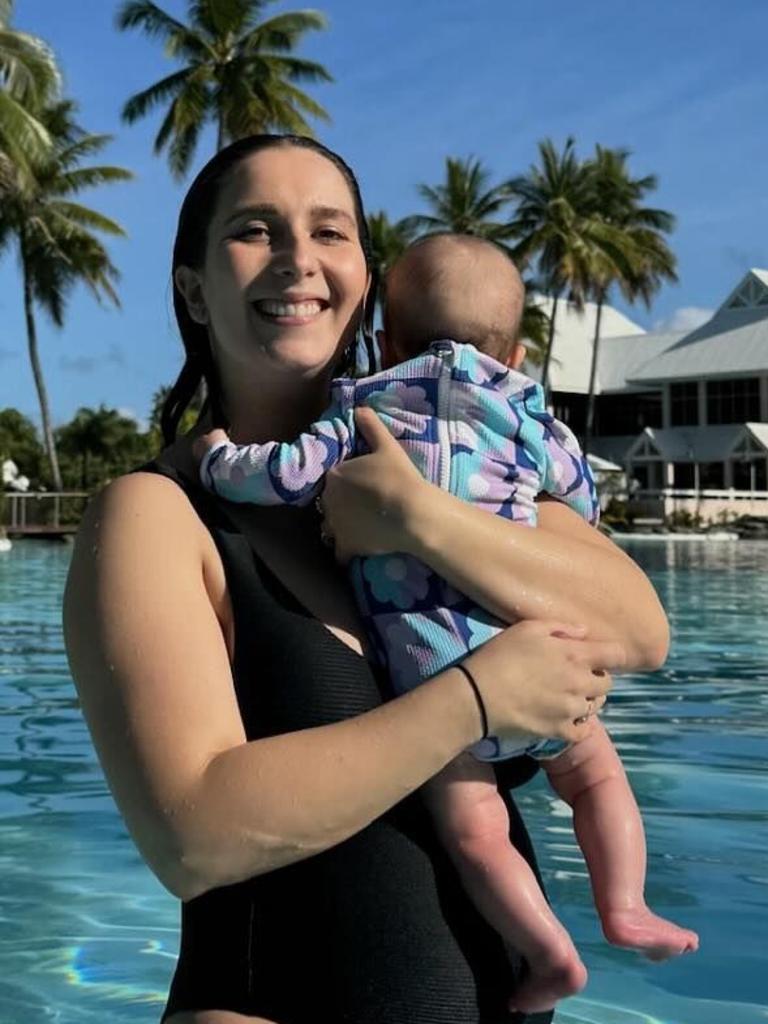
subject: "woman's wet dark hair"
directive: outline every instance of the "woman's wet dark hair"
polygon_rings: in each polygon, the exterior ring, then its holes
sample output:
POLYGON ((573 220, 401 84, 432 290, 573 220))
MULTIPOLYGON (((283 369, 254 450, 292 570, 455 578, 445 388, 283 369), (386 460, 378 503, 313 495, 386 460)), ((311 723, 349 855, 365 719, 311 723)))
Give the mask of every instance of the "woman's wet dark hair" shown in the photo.
POLYGON ((204 166, 192 183, 181 207, 172 261, 174 311, 186 354, 185 363, 161 410, 161 427, 164 444, 173 443, 179 422, 203 381, 207 389, 207 402, 215 426, 227 426, 219 380, 212 354, 206 325, 195 322, 190 315, 184 298, 175 282, 175 273, 178 266, 200 267, 204 260, 208 230, 225 177, 241 160, 261 150, 277 147, 307 148, 323 156, 336 166, 346 181, 353 199, 358 227, 359 238, 371 279, 360 326, 343 370, 350 373, 357 364, 357 349, 360 336, 365 344, 369 373, 374 371, 373 318, 376 300, 377 269, 374 264, 370 239, 359 186, 352 170, 337 154, 311 138, 292 135, 258 134, 238 140, 220 151, 204 166))

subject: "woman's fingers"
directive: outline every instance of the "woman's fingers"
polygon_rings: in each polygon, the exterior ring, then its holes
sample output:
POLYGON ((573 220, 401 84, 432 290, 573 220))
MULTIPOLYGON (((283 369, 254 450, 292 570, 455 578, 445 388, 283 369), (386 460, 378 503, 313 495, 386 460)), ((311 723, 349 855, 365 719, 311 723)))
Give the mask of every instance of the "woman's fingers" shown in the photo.
POLYGON ((398 443, 388 430, 374 410, 369 407, 361 407, 356 409, 354 414, 356 427, 362 434, 371 450, 371 453, 375 453, 381 449, 393 445, 399 453, 405 454, 398 443))
POLYGON ((578 656, 586 667, 590 670, 596 682, 595 693, 608 692, 599 688, 604 675, 610 682, 606 671, 619 670, 626 665, 627 657, 623 646, 615 641, 593 640, 584 640, 579 643, 577 650, 578 656))

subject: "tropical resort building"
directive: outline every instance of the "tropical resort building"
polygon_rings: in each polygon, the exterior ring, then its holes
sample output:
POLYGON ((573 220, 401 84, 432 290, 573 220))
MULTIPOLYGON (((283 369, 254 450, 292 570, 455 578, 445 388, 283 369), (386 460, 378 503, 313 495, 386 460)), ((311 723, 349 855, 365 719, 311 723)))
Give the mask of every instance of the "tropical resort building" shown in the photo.
MULTIPOLYGON (((595 391, 595 422, 591 453, 622 471, 635 512, 650 519, 683 512, 717 523, 741 515, 768 516, 768 270, 749 270, 707 322, 693 330, 678 332, 646 332, 612 307, 603 308, 595 391)), ((557 312, 550 378, 552 412, 582 437, 585 426, 596 307, 589 303, 582 314, 562 302, 557 312)))

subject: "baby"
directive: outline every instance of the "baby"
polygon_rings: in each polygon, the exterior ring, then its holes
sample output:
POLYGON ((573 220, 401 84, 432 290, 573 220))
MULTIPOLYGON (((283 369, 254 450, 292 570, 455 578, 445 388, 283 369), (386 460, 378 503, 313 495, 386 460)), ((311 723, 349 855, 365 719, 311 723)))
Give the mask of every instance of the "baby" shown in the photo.
MULTIPOLYGON (((492 512, 524 525, 536 525, 536 497, 543 492, 565 502, 593 524, 599 517, 592 474, 570 430, 547 413, 541 388, 518 370, 526 351, 517 341, 525 293, 518 273, 505 254, 493 244, 469 236, 437 235, 413 244, 388 274, 384 331, 379 333, 384 371, 365 378, 333 381, 331 403, 321 419, 294 442, 236 446, 219 430, 194 442, 204 486, 228 500, 263 505, 308 503, 322 491, 324 473, 344 459, 368 450, 356 433, 354 409, 362 404, 373 408, 426 479, 492 512)), ((586 739, 570 746, 555 740, 517 742, 488 737, 452 762, 422 789, 439 835, 475 905, 506 942, 523 953, 531 970, 510 1008, 528 1013, 551 1008, 558 999, 582 989, 587 973, 568 934, 551 911, 530 867, 509 841, 509 821, 490 763, 526 752, 540 759, 555 792, 573 808, 575 832, 588 866, 596 906, 607 940, 659 960, 698 948, 697 935, 653 914, 644 901, 645 841, 640 816, 617 753, 598 720, 586 739)), ((456 662, 506 626, 412 557, 393 554, 352 559, 349 569, 367 633, 397 692, 404 692, 456 662)))

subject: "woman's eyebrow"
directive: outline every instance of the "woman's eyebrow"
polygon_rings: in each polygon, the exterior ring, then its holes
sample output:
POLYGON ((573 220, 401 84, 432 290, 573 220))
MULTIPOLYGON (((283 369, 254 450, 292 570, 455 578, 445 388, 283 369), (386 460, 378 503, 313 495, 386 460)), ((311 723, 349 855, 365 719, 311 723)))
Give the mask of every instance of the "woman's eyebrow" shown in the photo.
POLYGON ((226 219, 225 226, 238 219, 246 215, 254 216, 265 215, 274 215, 278 214, 278 210, 276 206, 272 204, 256 204, 239 208, 226 219))
POLYGON ((318 219, 326 218, 346 221, 351 227, 356 228, 356 221, 348 212, 342 209, 329 206, 315 206, 310 211, 312 215, 318 219))
MULTIPOLYGON (((225 226, 245 216, 280 216, 280 210, 273 204, 266 203, 247 205, 236 210, 225 220, 225 226)), ((347 211, 335 207, 322 205, 312 207, 309 212, 313 219, 327 219, 342 220, 348 223, 352 228, 356 228, 356 221, 347 211)))

